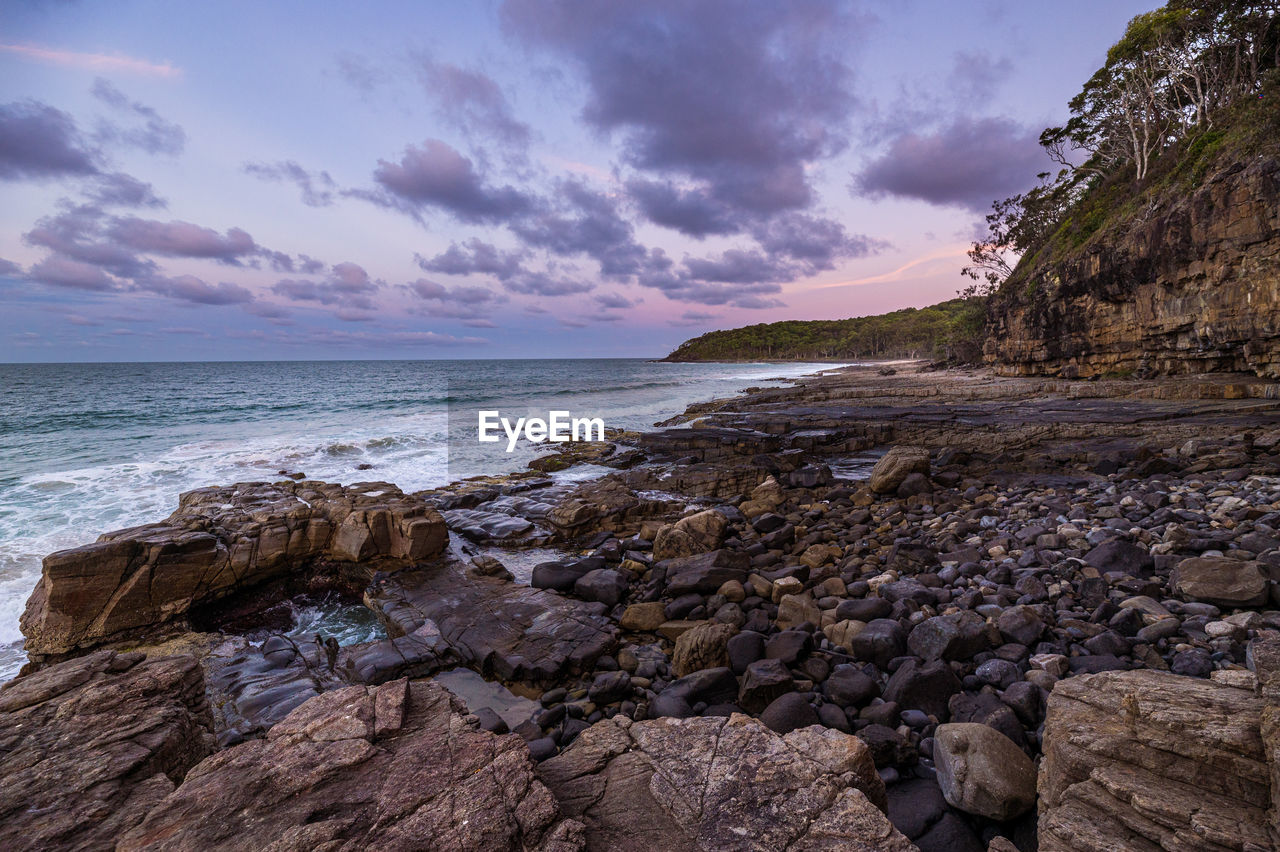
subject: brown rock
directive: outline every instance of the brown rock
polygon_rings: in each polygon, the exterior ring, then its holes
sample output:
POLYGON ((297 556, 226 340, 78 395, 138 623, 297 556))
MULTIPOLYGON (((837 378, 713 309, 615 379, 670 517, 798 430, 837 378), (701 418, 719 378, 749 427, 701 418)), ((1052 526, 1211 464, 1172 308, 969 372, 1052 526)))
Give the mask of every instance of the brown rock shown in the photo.
POLYGON ((142 821, 149 810, 166 797, 190 769, 213 750, 212 724, 199 665, 193 656, 180 656, 143 660, 141 655, 104 650, 55 665, 9 683, 0 692, 0 839, 7 850, 111 849, 116 838, 142 821))
POLYGON ((52 554, 44 560, 42 576, 20 621, 28 653, 33 659, 66 654, 124 638, 145 636, 185 616, 192 608, 306 568, 320 558, 361 562, 378 559, 378 568, 395 568, 440 554, 448 540, 444 520, 434 508, 386 483, 367 483, 349 487, 310 481, 247 484, 190 491, 181 496, 178 510, 164 522, 107 533, 93 544, 52 554))
POLYGON ((1164 849, 1233 850, 1274 848, 1267 829, 1271 782, 1261 730, 1264 702, 1250 691, 1163 672, 1141 670, 1078 676, 1058 682, 1050 694, 1039 777, 1039 840, 1042 852, 1126 849, 1164 849))
POLYGON ((660 560, 690 556, 707 552, 715 549, 722 539, 727 525, 727 519, 724 514, 711 508, 683 518, 671 525, 665 526, 659 529, 653 543, 654 560, 660 560))
POLYGON ((1261 606, 1267 603, 1271 583, 1262 563, 1219 557, 1194 557, 1180 561, 1171 578, 1172 584, 1179 593, 1190 599, 1219 606, 1236 607, 1261 606))
POLYGON ((914 848, 884 817, 885 794, 868 749, 858 738, 815 726, 779 736, 755 720, 736 713, 731 717, 666 718, 636 723, 621 717, 592 726, 561 754, 538 765, 539 778, 552 790, 566 815, 585 823, 591 849, 636 849, 690 852, 694 850, 837 849, 858 852, 905 852, 914 848))
POLYGON ((875 493, 889 493, 895 491, 902 482, 910 473, 920 473, 927 476, 930 471, 928 448, 909 446, 897 446, 890 449, 876 464, 869 477, 868 485, 875 493))
POLYGON ((666 620, 664 604, 659 601, 627 605, 619 622, 622 629, 631 631, 650 632, 657 630, 666 620))
POLYGON ((494 736, 467 720, 465 708, 436 683, 402 681, 375 687, 356 686, 330 692, 306 702, 273 728, 267 739, 251 741, 208 758, 187 773, 186 781, 153 808, 141 824, 119 837, 117 850, 293 850, 336 849, 579 850, 584 846, 581 824, 562 819, 556 802, 535 776, 527 748, 517 735, 494 736))
POLYGON ((739 631, 731 625, 707 621, 702 622, 681 634, 676 640, 671 663, 678 678, 703 669, 724 667, 729 665, 727 650, 727 643, 739 631))
POLYGON ((939 785, 947 802, 963 811, 1003 822, 1016 818, 1034 806, 1036 799, 1036 767, 1023 751, 1008 737, 991 727, 977 723, 949 723, 939 727, 935 733, 934 757, 939 785))

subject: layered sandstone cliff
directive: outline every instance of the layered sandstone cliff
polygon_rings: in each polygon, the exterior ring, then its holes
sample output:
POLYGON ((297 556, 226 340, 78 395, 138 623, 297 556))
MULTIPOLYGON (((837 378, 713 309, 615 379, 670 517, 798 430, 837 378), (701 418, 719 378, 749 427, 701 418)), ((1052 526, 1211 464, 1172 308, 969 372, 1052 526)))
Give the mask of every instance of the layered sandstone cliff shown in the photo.
POLYGON ((1067 377, 1119 374, 1185 374, 1218 371, 1249 372, 1271 378, 1280 377, 1280 151, 1273 145, 1245 156, 1217 156, 1198 183, 1176 182, 1134 198, 1136 212, 1112 222, 1077 248, 1055 239, 1034 257, 1027 258, 990 304, 985 360, 1004 375, 1060 375, 1067 377))

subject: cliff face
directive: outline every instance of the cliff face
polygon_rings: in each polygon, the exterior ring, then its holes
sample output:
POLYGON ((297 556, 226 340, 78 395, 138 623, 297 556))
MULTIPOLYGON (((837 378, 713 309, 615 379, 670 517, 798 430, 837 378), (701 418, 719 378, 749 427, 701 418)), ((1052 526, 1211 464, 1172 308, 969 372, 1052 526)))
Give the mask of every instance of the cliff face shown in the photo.
POLYGON ((1014 375, 1184 374, 1217 371, 1240 371, 1280 378, 1280 152, 1273 150, 1224 164, 1221 157, 1194 190, 1167 190, 1145 201, 1142 212, 1061 259, 1029 259, 991 301, 984 358, 999 374, 1014 375))

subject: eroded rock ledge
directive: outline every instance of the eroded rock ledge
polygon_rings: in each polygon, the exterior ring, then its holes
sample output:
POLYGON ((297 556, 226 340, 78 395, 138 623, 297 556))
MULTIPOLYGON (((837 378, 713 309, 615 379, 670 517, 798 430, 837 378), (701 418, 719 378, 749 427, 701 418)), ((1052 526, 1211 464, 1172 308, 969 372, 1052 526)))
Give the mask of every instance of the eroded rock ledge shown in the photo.
POLYGON ((104 534, 93 544, 52 554, 44 559, 42 576, 20 621, 29 656, 36 661, 72 654, 186 618, 193 608, 285 576, 321 559, 394 568, 438 555, 448 543, 445 521, 433 507, 387 483, 364 483, 346 487, 314 481, 283 481, 198 489, 181 495, 178 509, 165 521, 104 534))
POLYGON ((1040 777, 1039 849, 1043 852, 1113 852, 1117 850, 1231 850, 1255 852, 1277 848, 1277 790, 1272 786, 1280 776, 1280 737, 1276 729, 1278 691, 1275 687, 1278 638, 1254 642, 1256 675, 1248 671, 1222 672, 1212 681, 1155 671, 1106 672, 1059 681, 1049 697, 1040 777))

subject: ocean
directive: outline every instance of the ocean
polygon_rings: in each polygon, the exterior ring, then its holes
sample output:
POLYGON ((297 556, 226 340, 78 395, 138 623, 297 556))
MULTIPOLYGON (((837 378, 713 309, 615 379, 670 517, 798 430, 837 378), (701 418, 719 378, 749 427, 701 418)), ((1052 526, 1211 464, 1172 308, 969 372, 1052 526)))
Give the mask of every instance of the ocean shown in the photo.
MULTIPOLYGON (((47 553, 92 542, 102 532, 163 519, 175 509, 179 493, 201 486, 277 479, 283 471, 332 482, 388 481, 408 492, 442 485, 461 475, 522 470, 537 451, 527 444, 508 454, 505 440, 483 444, 474 440, 474 410, 489 407, 514 416, 565 409, 575 417, 600 417, 608 427, 643 429, 683 411, 692 402, 733 395, 746 388, 832 368, 832 364, 669 364, 636 359, 584 359, 576 360, 468 360, 76 364, 0 365, 0 683, 11 678, 24 661, 17 622, 47 553)), ((555 476, 581 479, 606 470, 572 468, 555 476)))

